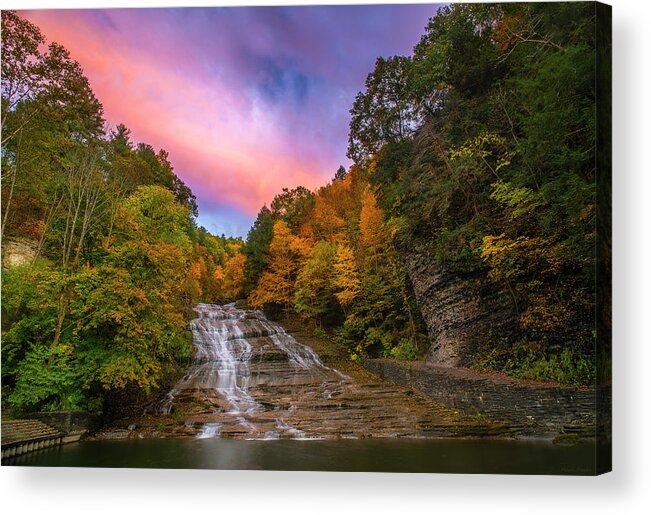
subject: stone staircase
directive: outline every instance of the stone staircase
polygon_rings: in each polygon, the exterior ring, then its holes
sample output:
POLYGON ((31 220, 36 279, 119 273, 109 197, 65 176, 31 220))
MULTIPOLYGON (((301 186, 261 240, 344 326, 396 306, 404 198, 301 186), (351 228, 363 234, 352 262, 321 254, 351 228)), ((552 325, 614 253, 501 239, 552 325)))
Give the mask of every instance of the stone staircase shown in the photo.
POLYGON ((38 420, 3 420, 1 428, 1 456, 3 460, 29 452, 36 450, 61 444, 65 435, 60 431, 38 420))

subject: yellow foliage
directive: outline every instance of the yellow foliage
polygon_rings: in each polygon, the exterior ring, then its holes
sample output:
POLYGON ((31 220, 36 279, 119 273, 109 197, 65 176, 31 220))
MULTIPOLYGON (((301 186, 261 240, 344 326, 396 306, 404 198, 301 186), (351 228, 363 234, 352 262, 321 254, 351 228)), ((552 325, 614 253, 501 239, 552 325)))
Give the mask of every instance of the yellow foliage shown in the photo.
POLYGON ((562 262, 555 246, 550 242, 540 237, 530 238, 524 236, 513 239, 503 233, 498 236, 484 236, 481 257, 493 267, 488 275, 494 279, 508 280, 523 274, 534 272, 541 275, 553 275, 559 273, 562 267, 562 262))
POLYGON ((367 249, 372 250, 376 250, 385 245, 388 238, 388 233, 384 226, 383 216, 383 212, 377 205, 375 196, 371 190, 367 188, 362 194, 362 205, 360 215, 360 233, 362 245, 367 249))
POLYGON ((240 296, 244 279, 244 265, 247 257, 239 252, 227 261, 223 274, 224 278, 222 286, 224 297, 229 300, 235 300, 240 296))
POLYGON ((355 259, 352 251, 348 245, 340 244, 337 249, 336 260, 334 266, 336 271, 335 282, 340 291, 335 294, 342 306, 346 306, 352 303, 359 292, 361 285, 355 259))
POLYGON ((287 224, 283 221, 277 221, 274 225, 273 237, 269 247, 270 258, 269 269, 262 274, 257 286, 249 297, 250 304, 254 307, 260 307, 268 303, 275 303, 289 306, 293 299, 293 290, 296 277, 298 271, 311 251, 311 247, 308 240, 294 235, 287 224))

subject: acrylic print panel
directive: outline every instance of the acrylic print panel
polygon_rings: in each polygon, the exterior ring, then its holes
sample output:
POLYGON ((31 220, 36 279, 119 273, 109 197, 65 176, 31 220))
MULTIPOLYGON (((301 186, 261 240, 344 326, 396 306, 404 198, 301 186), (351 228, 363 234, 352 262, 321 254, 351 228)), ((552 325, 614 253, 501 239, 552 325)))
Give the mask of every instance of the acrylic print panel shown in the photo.
POLYGON ((374 5, 2 11, 2 465, 594 475, 610 468, 610 7, 592 2, 554 3, 374 5))

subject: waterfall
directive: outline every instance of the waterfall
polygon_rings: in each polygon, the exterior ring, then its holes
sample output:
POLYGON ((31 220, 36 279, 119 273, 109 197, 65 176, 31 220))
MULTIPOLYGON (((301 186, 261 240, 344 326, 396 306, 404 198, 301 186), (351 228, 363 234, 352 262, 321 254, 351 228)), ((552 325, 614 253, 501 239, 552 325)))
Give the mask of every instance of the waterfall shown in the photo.
POLYGON ((252 393, 252 387, 257 387, 261 396, 268 384, 277 384, 290 377, 293 382, 310 381, 322 385, 324 397, 329 391, 325 389, 329 381, 339 382, 348 380, 347 376, 324 365, 312 349, 300 343, 277 324, 268 320, 261 311, 237 309, 234 305, 224 305, 199 304, 194 308, 198 316, 190 322, 195 350, 193 364, 178 384, 170 391, 160 407, 160 413, 171 414, 181 395, 202 395, 213 407, 213 420, 202 424, 196 438, 220 437, 225 430, 254 439, 293 438, 305 438, 305 433, 295 427, 284 418, 295 410, 296 406, 269 408, 269 402, 259 402, 252 393))
POLYGON ((217 423, 205 423, 200 432, 197 434, 197 438, 209 438, 214 437, 218 435, 221 424, 217 423))

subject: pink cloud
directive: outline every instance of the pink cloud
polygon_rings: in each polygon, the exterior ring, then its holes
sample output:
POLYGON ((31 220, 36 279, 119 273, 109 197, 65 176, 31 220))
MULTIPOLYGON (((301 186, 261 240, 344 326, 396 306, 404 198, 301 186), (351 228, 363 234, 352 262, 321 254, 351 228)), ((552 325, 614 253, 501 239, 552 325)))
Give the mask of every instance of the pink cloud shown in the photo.
MULTIPOLYGON (((240 207, 250 214, 255 214, 264 203, 269 203, 282 187, 302 185, 316 188, 331 173, 313 152, 316 162, 306 164, 293 148, 292 135, 280 132, 274 117, 277 113, 251 101, 243 92, 225 88, 216 81, 208 83, 199 73, 190 74, 179 61, 180 74, 174 66, 161 66, 160 60, 147 49, 134 48, 126 38, 117 37, 112 29, 88 23, 86 11, 35 11, 22 14, 40 27, 48 39, 62 43, 82 65, 98 98, 105 107, 105 116, 110 124, 124 123, 138 140, 169 151, 172 163, 185 181, 193 185, 198 196, 240 207)), ((170 53, 164 53, 166 61, 170 59, 170 53)))
POLYGON ((64 45, 83 67, 111 125, 123 123, 131 129, 134 140, 167 150, 178 175, 191 187, 199 199, 200 214, 205 206, 216 216, 216 206, 229 206, 252 218, 264 203, 268 204, 283 187, 305 186, 313 190, 327 182, 340 164, 346 164, 348 109, 378 55, 410 52, 434 6, 398 6, 194 9, 126 9, 25 11, 20 13, 41 28, 47 39, 64 45))

